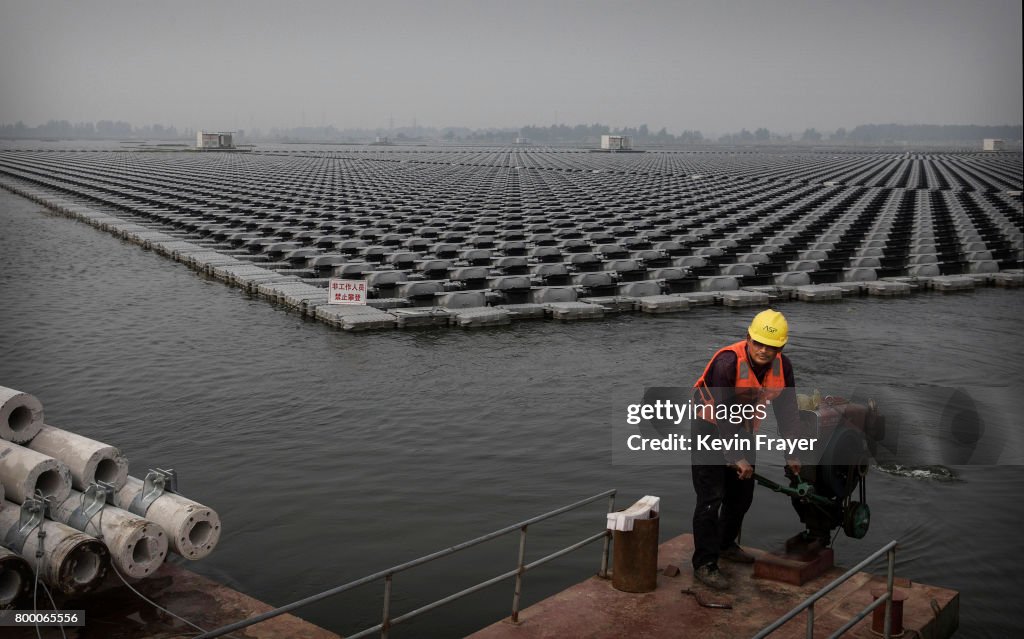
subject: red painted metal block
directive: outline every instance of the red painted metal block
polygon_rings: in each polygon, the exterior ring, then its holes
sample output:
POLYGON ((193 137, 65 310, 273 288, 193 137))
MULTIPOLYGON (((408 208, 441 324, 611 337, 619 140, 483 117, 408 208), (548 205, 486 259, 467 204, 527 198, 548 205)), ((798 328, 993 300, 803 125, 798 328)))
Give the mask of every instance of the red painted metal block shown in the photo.
POLYGON ((814 554, 787 554, 783 556, 779 556, 768 553, 758 556, 754 564, 754 577, 763 578, 799 586, 824 574, 834 566, 834 554, 831 548, 825 548, 814 554))

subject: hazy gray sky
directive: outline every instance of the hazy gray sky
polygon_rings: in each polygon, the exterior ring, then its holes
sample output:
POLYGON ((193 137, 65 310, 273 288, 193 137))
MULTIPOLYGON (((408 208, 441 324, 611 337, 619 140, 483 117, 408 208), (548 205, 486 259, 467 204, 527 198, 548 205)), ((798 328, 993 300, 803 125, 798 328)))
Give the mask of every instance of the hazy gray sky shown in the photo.
POLYGON ((391 116, 397 126, 499 126, 595 123, 720 133, 761 126, 780 132, 851 127, 861 123, 1016 124, 1022 123, 1022 22, 1020 0, 693 0, 630 2, 547 0, 399 0, 314 2, 228 1, 0 0, 0 122, 34 125, 53 119, 84 121, 108 119, 212 129, 332 124, 338 127, 387 128, 391 116))

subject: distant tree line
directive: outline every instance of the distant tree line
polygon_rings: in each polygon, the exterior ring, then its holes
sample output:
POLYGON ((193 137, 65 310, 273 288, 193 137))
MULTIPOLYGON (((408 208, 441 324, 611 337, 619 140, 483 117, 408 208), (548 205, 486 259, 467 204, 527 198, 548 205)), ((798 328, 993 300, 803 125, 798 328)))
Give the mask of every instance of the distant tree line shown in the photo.
MULTIPOLYGON (((932 125, 871 124, 858 126, 849 131, 843 127, 827 133, 809 127, 800 134, 773 132, 763 127, 720 135, 717 140, 707 139, 699 130, 685 130, 678 134, 669 133, 665 127, 653 133, 647 126, 614 128, 603 123, 573 125, 557 124, 547 126, 529 125, 519 129, 503 128, 472 129, 464 127, 401 127, 389 129, 338 129, 332 125, 269 129, 266 133, 257 129, 246 135, 244 131, 237 131, 235 136, 248 142, 323 142, 362 143, 387 138, 388 142, 405 143, 440 141, 454 143, 513 144, 518 138, 537 144, 564 144, 597 145, 602 135, 609 134, 631 136, 636 146, 651 146, 712 143, 733 144, 813 143, 826 142, 838 144, 873 144, 951 142, 975 142, 984 138, 1000 138, 1012 143, 1022 140, 1022 126, 932 125)), ((66 120, 52 120, 33 128, 21 122, 0 125, 0 139, 137 139, 191 141, 195 139, 195 131, 157 124, 138 126, 122 121, 103 120, 96 122, 72 123, 66 120)))
POLYGON ((72 123, 66 120, 51 120, 43 124, 30 128, 20 121, 14 124, 0 124, 0 138, 15 139, 34 138, 57 139, 116 139, 135 138, 159 140, 195 139, 195 132, 189 129, 180 132, 173 126, 155 124, 136 127, 127 122, 104 120, 93 122, 72 123))
POLYGON ((859 125, 847 134, 846 139, 855 142, 874 142, 897 141, 921 142, 934 141, 962 141, 995 138, 1013 141, 1022 140, 1022 126, 936 125, 908 125, 885 124, 881 125, 859 125))
POLYGON ((806 128, 802 134, 777 134, 763 127, 751 132, 747 128, 735 133, 724 134, 717 139, 718 143, 739 144, 790 143, 794 142, 809 143, 823 142, 853 144, 880 144, 910 142, 922 143, 943 142, 974 142, 986 138, 997 138, 1012 142, 1022 140, 1022 126, 938 125, 908 125, 886 124, 882 125, 860 125, 849 131, 843 127, 831 132, 821 132, 814 128, 806 128))

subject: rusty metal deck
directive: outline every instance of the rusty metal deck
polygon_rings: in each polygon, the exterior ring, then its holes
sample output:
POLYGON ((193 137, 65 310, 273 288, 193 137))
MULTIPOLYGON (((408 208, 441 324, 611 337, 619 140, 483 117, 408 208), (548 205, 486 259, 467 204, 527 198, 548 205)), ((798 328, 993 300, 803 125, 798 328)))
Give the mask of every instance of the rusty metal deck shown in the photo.
MULTIPOLYGON (((834 568, 801 586, 754 578, 752 565, 722 563, 722 569, 732 577, 733 589, 727 593, 711 591, 694 581, 689 562, 693 549, 693 535, 685 534, 661 544, 659 548, 659 568, 671 564, 681 568, 679 575, 671 578, 659 573, 655 592, 632 594, 613 590, 611 581, 594 577, 521 611, 519 624, 501 621, 472 634, 471 639, 551 639, 568 637, 609 638, 629 637, 635 638, 691 637, 733 639, 752 636, 844 572, 843 568, 834 568), (680 593, 686 587, 702 593, 706 601, 731 604, 731 609, 702 608, 694 596, 680 593)), ((959 619, 959 592, 900 579, 896 585, 909 596, 904 602, 903 623, 907 636, 935 639, 950 637, 957 628, 959 619)), ((861 572, 856 575, 818 602, 815 608, 815 637, 826 637, 839 628, 873 600, 869 590, 884 585, 884 578, 861 572)), ((781 639, 806 638, 806 616, 802 614, 772 635, 781 639)), ((865 639, 879 637, 872 633, 870 615, 844 636, 865 639)), ((754 555, 764 551, 750 550, 754 555)))

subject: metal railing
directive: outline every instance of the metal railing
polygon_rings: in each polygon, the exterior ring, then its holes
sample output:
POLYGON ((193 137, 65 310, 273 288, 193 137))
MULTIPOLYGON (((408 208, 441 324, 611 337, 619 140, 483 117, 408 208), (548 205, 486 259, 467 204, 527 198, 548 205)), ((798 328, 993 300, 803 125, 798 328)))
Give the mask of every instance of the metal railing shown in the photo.
POLYGON ((511 616, 513 622, 518 622, 524 574, 528 571, 598 540, 604 538, 599 576, 606 578, 610 551, 611 533, 606 529, 530 563, 525 563, 525 551, 528 526, 592 503, 608 497, 608 513, 613 512, 616 490, 613 489, 445 549, 381 571, 235 623, 205 632, 194 639, 212 639, 255 624, 380 579, 384 579, 384 591, 381 623, 351 635, 347 635, 347 639, 356 639, 380 632, 380 636, 386 639, 391 627, 438 607, 488 587, 508 578, 516 577, 511 616), (393 580, 396 574, 516 531, 520 531, 517 567, 492 578, 406 613, 392 618, 390 609, 393 580))
POLYGON ((885 615, 883 635, 884 639, 891 639, 891 606, 894 584, 895 551, 897 546, 897 540, 892 540, 832 582, 825 586, 809 597, 796 607, 759 632, 753 639, 763 639, 789 621, 805 609, 807 610, 807 639, 813 639, 814 619, 814 603, 855 575, 870 563, 884 554, 887 554, 887 591, 881 596, 863 609, 828 638, 834 639, 844 634, 877 608, 884 604, 885 608, 885 615))

